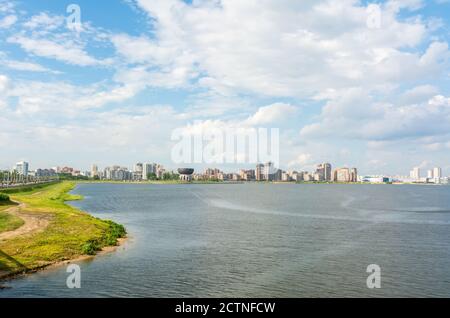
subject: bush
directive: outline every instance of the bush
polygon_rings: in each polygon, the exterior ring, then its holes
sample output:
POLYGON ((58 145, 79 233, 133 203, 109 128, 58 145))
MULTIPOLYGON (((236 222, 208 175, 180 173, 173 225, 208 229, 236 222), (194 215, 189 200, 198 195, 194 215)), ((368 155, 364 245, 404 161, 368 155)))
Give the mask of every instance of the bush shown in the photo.
POLYGON ((99 240, 90 240, 85 243, 82 247, 82 253, 86 255, 95 255, 97 251, 101 250, 102 246, 113 246, 117 245, 117 239, 122 238, 126 236, 126 231, 123 225, 121 225, 109 220, 104 221, 109 225, 109 227, 103 237, 99 240))
POLYGON ((117 240, 118 238, 122 238, 126 236, 126 231, 123 225, 121 225, 109 220, 104 221, 109 224, 109 229, 104 238, 104 244, 108 246, 112 246, 117 245, 117 240))
POLYGON ((10 197, 8 195, 1 193, 0 194, 0 202, 8 202, 10 201, 10 197))
POLYGON ((82 253, 86 255, 95 255, 98 250, 100 250, 100 247, 97 241, 93 240, 89 240, 89 241, 85 243, 82 247, 82 253))

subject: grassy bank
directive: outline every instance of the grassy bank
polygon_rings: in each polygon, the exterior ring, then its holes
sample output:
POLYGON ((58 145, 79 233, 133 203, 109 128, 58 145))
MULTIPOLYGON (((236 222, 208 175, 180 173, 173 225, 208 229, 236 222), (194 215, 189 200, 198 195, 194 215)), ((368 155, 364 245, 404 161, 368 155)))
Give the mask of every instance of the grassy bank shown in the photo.
POLYGON ((0 195, 1 193, 8 194, 12 194, 17 193, 28 192, 48 187, 50 185, 59 183, 57 182, 59 181, 55 181, 53 182, 36 184, 32 184, 15 187, 9 188, 0 188, 0 195))
MULTIPOLYGON (((67 194, 75 186, 75 182, 63 182, 29 191, 10 194, 12 200, 22 203, 20 207, 20 213, 45 221, 48 225, 44 228, 26 235, 22 235, 0 242, 0 277, 17 273, 31 271, 62 261, 74 259, 87 254, 92 255, 103 247, 116 245, 118 238, 126 236, 125 228, 113 222, 101 220, 66 204, 66 201, 83 199, 81 197, 67 194)), ((7 224, 11 227, 11 219, 4 221, 0 220, 0 224, 7 224)))
POLYGON ((5 212, 4 211, 10 208, 15 206, 12 202, 10 203, 0 203, 0 233, 14 230, 18 228, 24 224, 24 221, 18 217, 5 212))

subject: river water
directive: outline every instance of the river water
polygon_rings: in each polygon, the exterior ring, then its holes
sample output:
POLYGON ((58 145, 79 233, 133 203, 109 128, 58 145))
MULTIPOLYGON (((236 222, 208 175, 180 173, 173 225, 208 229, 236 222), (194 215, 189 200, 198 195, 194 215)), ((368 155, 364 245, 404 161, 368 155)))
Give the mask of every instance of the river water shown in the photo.
POLYGON ((113 220, 126 225, 130 238, 117 251, 78 263, 81 268, 81 289, 70 289, 65 285, 68 274, 65 267, 51 269, 6 282, 10 289, 0 290, 0 297, 410 297, 414 296, 450 297, 450 186, 387 185, 241 184, 142 185, 134 184, 81 184, 73 192, 84 196, 86 200, 70 203, 98 217, 113 220), (381 288, 369 289, 366 283, 368 275, 367 268, 372 263, 381 268, 381 288))

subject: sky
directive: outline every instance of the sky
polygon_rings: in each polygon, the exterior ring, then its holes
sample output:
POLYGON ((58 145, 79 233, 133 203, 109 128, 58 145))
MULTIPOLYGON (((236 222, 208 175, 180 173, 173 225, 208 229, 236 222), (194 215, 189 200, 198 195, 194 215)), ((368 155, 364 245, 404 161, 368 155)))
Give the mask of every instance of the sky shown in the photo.
MULTIPOLYGON (((450 174, 450 1, 393 0, 374 2, 350 0, 335 1, 301 0, 170 0, 24 1, 0 0, 0 169, 9 169, 16 161, 27 160, 32 169, 59 166, 70 166, 87 170, 94 162, 101 167, 118 164, 130 167, 137 162, 159 162, 170 168, 178 167, 170 154, 175 144, 171 137, 175 129, 187 131, 248 128, 278 128, 280 133, 280 167, 286 170, 307 170, 322 162, 330 162, 335 166, 357 167, 364 174, 406 175, 416 166, 426 169, 439 165, 446 176, 450 174), (80 9, 79 21, 73 8, 72 3, 80 9)), ((223 169, 236 170, 243 165, 223 165, 223 169)), ((197 167, 212 166, 205 163, 197 167)))

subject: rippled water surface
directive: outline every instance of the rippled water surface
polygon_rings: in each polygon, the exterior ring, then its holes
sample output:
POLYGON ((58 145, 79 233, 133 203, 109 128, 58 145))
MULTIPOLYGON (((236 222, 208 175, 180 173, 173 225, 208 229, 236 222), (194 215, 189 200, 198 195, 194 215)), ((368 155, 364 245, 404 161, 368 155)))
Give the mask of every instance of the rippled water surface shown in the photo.
POLYGON ((378 185, 311 185, 275 184, 159 185, 81 184, 73 192, 86 196, 84 200, 72 204, 101 218, 112 219, 125 225, 130 235, 129 240, 115 252, 80 263, 82 274, 81 289, 67 289, 66 284, 66 267, 59 267, 5 283, 12 288, 0 291, 0 297, 219 297, 344 297, 427 296, 450 297, 450 186, 378 185), (368 264, 377 264, 381 267, 382 289, 368 289, 366 285, 368 264))

